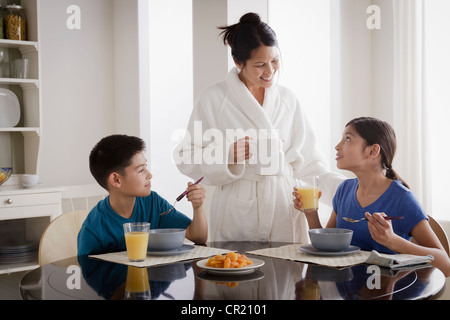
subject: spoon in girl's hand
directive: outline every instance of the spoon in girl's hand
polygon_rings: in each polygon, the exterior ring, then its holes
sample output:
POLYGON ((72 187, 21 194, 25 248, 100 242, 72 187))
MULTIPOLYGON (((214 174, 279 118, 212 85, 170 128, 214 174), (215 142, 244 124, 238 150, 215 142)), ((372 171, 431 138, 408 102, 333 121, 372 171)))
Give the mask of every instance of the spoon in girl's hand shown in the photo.
MULTIPOLYGON (((352 223, 356 223, 364 220, 368 220, 367 218, 363 218, 359 219, 358 220, 346 217, 343 217, 342 219, 348 222, 352 223)), ((383 218, 386 220, 400 220, 404 218, 403 216, 387 216, 383 218)))

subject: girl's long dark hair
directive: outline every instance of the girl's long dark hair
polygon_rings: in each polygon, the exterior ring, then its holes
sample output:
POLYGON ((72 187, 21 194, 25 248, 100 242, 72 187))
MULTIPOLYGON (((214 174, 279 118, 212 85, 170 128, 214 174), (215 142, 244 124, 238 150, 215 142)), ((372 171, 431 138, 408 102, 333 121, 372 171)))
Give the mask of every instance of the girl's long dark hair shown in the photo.
POLYGON ((370 146, 376 144, 380 145, 381 164, 386 171, 385 176, 392 180, 400 180, 405 187, 409 188, 408 184, 400 177, 392 167, 392 163, 396 152, 396 136, 392 126, 388 123, 372 117, 362 117, 351 120, 345 127, 352 126, 356 131, 366 142, 370 146))

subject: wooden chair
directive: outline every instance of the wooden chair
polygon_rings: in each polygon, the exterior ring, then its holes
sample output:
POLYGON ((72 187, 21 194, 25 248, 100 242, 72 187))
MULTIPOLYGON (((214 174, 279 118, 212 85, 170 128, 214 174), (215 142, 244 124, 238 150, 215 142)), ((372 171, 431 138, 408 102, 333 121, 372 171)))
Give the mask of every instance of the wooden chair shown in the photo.
POLYGON ((62 193, 62 206, 61 211, 63 214, 55 218, 47 227, 41 237, 38 254, 39 260, 39 265, 43 265, 71 257, 77 256, 77 237, 80 229, 90 210, 101 200, 107 195, 107 192, 97 184, 89 184, 87 185, 78 185, 65 187, 62 193))
POLYGON ((443 246, 448 256, 449 255, 450 257, 450 249, 449 240, 445 231, 441 225, 435 219, 428 215, 429 221, 429 223, 431 227, 437 236, 439 240, 443 246))
POLYGON ((88 185, 83 185, 67 186, 62 193, 62 212, 67 212, 81 210, 86 210, 90 211, 99 201, 105 198, 108 194, 106 190, 102 188, 97 184, 86 184, 88 185))
MULTIPOLYGON (((448 255, 450 256, 450 249, 449 240, 445 231, 441 225, 433 218, 429 215, 428 214, 429 222, 429 223, 432 229, 441 243, 447 254, 448 255)), ((413 237, 411 240, 412 242, 417 243, 413 237)))
POLYGON ((53 220, 44 231, 40 241, 38 255, 40 266, 71 257, 77 256, 77 236, 82 225, 88 214, 88 210, 79 210, 62 214, 53 220))

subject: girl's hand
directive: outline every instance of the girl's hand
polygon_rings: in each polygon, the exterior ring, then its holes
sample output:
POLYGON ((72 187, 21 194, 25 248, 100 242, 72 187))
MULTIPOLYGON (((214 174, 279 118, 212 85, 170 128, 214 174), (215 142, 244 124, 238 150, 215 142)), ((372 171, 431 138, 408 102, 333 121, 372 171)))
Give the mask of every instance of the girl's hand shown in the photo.
POLYGON ((294 186, 292 194, 294 197, 293 202, 295 210, 296 209, 300 211, 303 211, 302 204, 300 200, 301 200, 301 198, 297 191, 297 188, 295 187, 294 186))
POLYGON ((194 184, 191 182, 189 182, 186 191, 188 191, 187 198, 188 201, 190 201, 194 210, 200 208, 203 204, 203 202, 206 197, 206 191, 204 187, 200 184, 194 184))
POLYGON ((365 215, 368 220, 368 228, 371 235, 374 240, 380 244, 385 246, 391 248, 392 244, 398 236, 394 232, 392 226, 391 221, 383 219, 387 215, 384 213, 380 213, 376 212, 372 215, 366 211, 365 215))
MULTIPOLYGON (((298 211, 303 211, 301 200, 301 198, 298 192, 296 187, 294 187, 293 190, 292 194, 294 197, 293 201, 295 209, 300 210, 298 211)), ((320 199, 322 194, 323 193, 319 190, 318 198, 320 199)))

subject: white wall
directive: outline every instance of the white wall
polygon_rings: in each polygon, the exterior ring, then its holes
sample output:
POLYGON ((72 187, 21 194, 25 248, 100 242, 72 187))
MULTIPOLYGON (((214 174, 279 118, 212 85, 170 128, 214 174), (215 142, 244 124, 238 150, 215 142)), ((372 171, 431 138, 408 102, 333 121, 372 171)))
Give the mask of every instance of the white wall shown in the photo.
MULTIPOLYGON (((332 108, 331 112, 332 126, 332 136, 337 137, 341 137, 346 123, 355 117, 371 115, 372 111, 372 59, 371 31, 365 27, 367 17, 366 10, 372 1, 369 0, 341 0, 338 8, 332 7, 332 30, 334 30, 335 41, 332 47, 332 56, 335 68, 332 83, 332 93, 331 100, 332 108)), ((337 1, 331 4, 336 7, 337 1)))
POLYGON ((41 0, 39 8, 39 43, 41 67, 42 134, 39 161, 39 172, 45 183, 54 185, 83 184, 93 182, 88 169, 88 156, 91 148, 101 137, 114 131, 114 74, 112 0, 41 0), (69 15, 66 13, 67 7, 74 4, 81 7, 81 30, 69 30, 66 26, 66 21, 69 15))
POLYGON ((137 76, 139 72, 139 55, 138 38, 139 36, 137 18, 138 14, 137 1, 117 0, 114 1, 110 0, 113 4, 112 30, 111 31, 113 38, 113 48, 111 54, 113 54, 114 88, 112 92, 114 99, 115 133, 123 133, 131 135, 139 136, 140 132, 139 119, 140 113, 138 108, 134 107, 139 105, 139 77, 137 76), (125 16, 131 17, 129 19, 121 19, 125 16))
POLYGON ((445 147, 448 142, 448 134, 442 134, 448 125, 450 114, 450 97, 447 92, 450 87, 450 80, 448 76, 450 72, 450 43, 444 39, 448 38, 448 33, 450 29, 450 21, 447 16, 450 9, 450 2, 445 0, 433 0, 435 1, 425 3, 425 15, 426 26, 425 35, 426 49, 424 53, 426 59, 425 64, 427 68, 425 76, 427 82, 425 95, 427 110, 430 112, 428 122, 430 125, 430 148, 431 170, 430 174, 433 181, 432 198, 432 207, 433 215, 439 218, 446 219, 450 229, 450 204, 447 198, 448 194, 448 182, 450 179, 450 170, 442 168, 448 168, 449 164, 450 150, 445 147))
POLYGON ((217 27, 227 25, 227 1, 192 0, 192 11, 193 17, 192 21, 193 57, 193 78, 194 100, 201 91, 212 84, 223 80, 228 72, 228 52, 219 35, 220 31, 217 27))
MULTIPOLYGON (((153 175, 151 188, 172 203, 185 189, 190 179, 180 173, 172 160, 172 151, 176 145, 178 138, 181 139, 187 126, 193 105, 193 94, 192 13, 192 1, 166 0, 167 1, 151 0, 148 7, 150 28, 149 38, 150 44, 150 61, 149 65, 150 79, 150 120, 148 124, 151 129, 151 143, 148 151, 150 159, 150 168, 153 175)), ((184 199, 175 207, 179 210, 192 217, 192 206, 184 199)))
POLYGON ((394 50, 394 41, 393 18, 393 11, 392 0, 373 0, 372 4, 378 5, 382 10, 382 21, 381 29, 370 31, 372 48, 372 98, 373 116, 384 120, 394 125, 393 105, 394 101, 394 93, 393 91, 394 85, 392 77, 385 76, 393 73, 393 61, 392 57, 394 50))
POLYGON ((42 137, 39 155, 39 171, 44 183, 51 185, 73 185, 95 183, 88 169, 88 157, 91 149, 102 137, 115 133, 121 133, 140 136, 150 144, 148 71, 142 72, 148 64, 148 43, 139 42, 139 34, 146 28, 147 17, 141 18, 138 8, 146 6, 147 0, 40 0, 39 5, 39 52, 41 61, 42 137), (70 15, 65 12, 70 5, 79 5, 81 12, 81 30, 69 30, 66 26, 66 21, 70 15))
POLYGON ((330 37, 330 0, 286 0, 278 1, 269 1, 269 24, 277 34, 281 55, 282 65, 280 71, 279 84, 286 86, 294 92, 299 100, 302 107, 312 125, 315 129, 316 138, 320 149, 331 165, 335 165, 333 147, 337 141, 336 137, 331 138, 330 123, 331 98, 330 93, 331 78, 330 67, 331 58, 330 37))

